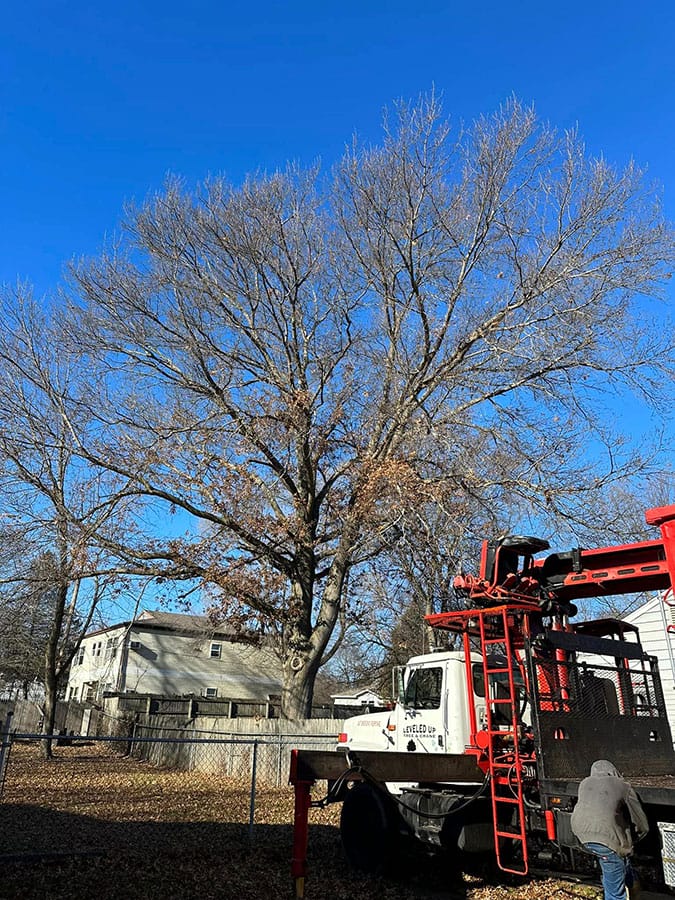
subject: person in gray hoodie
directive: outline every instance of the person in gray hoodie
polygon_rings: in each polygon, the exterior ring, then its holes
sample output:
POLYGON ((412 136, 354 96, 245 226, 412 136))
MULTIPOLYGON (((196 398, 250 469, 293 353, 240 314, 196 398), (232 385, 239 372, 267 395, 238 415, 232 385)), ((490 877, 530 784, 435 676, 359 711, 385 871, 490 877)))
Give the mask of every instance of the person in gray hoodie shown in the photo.
POLYGON ((632 826, 635 830, 638 840, 646 835, 649 827, 645 813, 632 786, 623 779, 613 764, 606 760, 598 760, 592 764, 589 777, 583 779, 579 787, 578 800, 571 817, 571 829, 582 845, 599 859, 605 900, 626 900, 626 887, 631 888, 634 880, 629 858, 633 850, 632 826))

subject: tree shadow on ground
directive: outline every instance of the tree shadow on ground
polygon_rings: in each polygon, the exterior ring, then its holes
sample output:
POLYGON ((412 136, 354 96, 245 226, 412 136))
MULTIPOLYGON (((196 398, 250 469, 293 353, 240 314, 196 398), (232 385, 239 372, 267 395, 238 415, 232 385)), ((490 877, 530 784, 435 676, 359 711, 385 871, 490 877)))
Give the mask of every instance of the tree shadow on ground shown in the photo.
MULTIPOLYGON (((0 805, 0 900, 91 900, 92 896, 100 900, 145 900, 149 897, 188 900, 257 900, 295 896, 290 874, 293 826, 256 824, 251 838, 246 824, 209 822, 113 821, 26 804, 0 805)), ((309 900, 429 900, 460 900, 468 895, 459 874, 440 870, 434 860, 418 861, 397 874, 396 880, 365 877, 350 873, 342 854, 337 830, 334 826, 311 825, 305 897, 309 900)))

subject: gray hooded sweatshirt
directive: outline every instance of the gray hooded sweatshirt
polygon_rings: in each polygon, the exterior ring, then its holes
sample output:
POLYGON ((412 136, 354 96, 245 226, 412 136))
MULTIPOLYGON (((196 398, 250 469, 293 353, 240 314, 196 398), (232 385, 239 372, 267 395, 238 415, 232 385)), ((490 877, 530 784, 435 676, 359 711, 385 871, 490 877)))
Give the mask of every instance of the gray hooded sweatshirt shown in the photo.
POLYGON ((622 856, 627 856, 633 851, 633 842, 631 834, 631 821, 636 830, 639 839, 648 833, 648 821, 632 786, 623 780, 612 763, 606 760, 598 760, 592 764, 590 775, 580 783, 578 801, 572 813, 571 822, 572 831, 581 843, 600 843, 622 856))

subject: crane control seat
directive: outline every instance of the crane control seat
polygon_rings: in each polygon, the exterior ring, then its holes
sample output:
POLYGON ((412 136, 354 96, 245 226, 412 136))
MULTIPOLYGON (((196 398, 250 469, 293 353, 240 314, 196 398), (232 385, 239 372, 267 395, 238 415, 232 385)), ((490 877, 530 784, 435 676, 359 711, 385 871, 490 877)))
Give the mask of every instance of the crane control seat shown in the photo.
POLYGON ((511 600, 526 600, 531 597, 534 602, 538 602, 540 588, 533 557, 537 553, 549 548, 548 542, 537 537, 518 535, 511 535, 495 541, 488 540, 484 541, 482 547, 480 569, 478 577, 467 575, 456 576, 454 586, 458 594, 466 596, 482 606, 511 600))

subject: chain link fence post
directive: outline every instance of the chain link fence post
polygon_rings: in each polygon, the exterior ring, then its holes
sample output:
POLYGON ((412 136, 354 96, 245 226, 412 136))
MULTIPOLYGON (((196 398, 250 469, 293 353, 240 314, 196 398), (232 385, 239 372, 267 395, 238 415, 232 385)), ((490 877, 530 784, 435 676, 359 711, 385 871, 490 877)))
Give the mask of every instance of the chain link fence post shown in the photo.
POLYGON ((257 763, 258 751, 258 741, 254 740, 252 750, 252 761, 251 784, 249 822, 249 843, 253 843, 253 833, 255 812, 256 790, 257 763))
POLYGON ((4 722, 0 728, 0 799, 1 799, 4 786, 6 772, 11 746, 11 733, 10 731, 13 712, 9 711, 4 722))
POLYGON ((187 768, 189 772, 193 772, 197 767, 196 760, 196 756, 197 744, 195 743, 196 739, 196 730, 193 726, 192 731, 192 742, 189 746, 188 761, 187 768))

